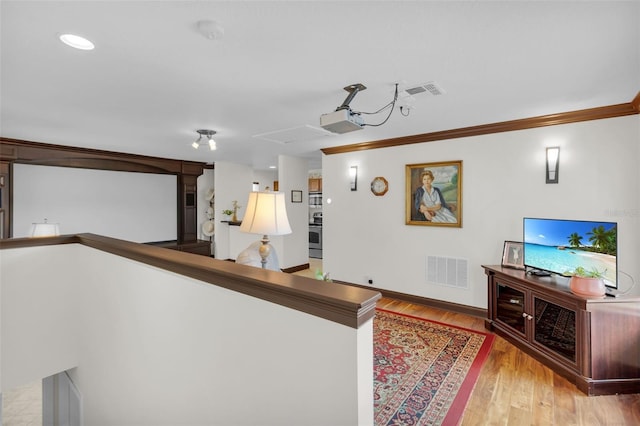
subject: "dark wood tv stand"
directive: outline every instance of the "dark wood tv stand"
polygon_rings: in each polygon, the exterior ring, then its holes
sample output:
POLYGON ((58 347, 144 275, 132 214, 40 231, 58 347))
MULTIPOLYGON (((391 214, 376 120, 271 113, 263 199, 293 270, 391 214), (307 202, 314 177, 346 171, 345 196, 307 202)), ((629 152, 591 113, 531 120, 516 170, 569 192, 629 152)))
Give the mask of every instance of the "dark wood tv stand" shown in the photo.
POLYGON ((488 277, 488 316, 485 326, 572 382, 583 392, 589 395, 604 395, 622 393, 640 393, 640 296, 637 291, 620 297, 585 298, 574 294, 570 291, 567 277, 539 277, 528 275, 524 271, 496 266, 483 266, 488 277))

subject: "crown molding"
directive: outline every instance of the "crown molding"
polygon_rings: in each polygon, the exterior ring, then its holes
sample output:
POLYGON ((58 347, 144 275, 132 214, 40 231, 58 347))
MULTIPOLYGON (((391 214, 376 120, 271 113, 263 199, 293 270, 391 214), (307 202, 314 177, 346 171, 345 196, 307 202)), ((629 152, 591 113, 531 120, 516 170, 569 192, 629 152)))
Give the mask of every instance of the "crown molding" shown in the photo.
POLYGON ((631 102, 613 105, 547 115, 535 117, 481 125, 442 131, 360 143, 320 149, 323 153, 327 155, 382 148, 429 142, 513 131, 531 129, 541 127, 573 123, 640 114, 640 91, 631 102))

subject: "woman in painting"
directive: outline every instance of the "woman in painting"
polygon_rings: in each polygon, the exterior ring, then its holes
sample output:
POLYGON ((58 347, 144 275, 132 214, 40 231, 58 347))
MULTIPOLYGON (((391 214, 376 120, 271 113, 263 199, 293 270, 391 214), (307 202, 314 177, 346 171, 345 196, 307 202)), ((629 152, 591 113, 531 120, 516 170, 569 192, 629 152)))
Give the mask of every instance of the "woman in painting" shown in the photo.
POLYGON ((420 174, 422 185, 416 190, 414 198, 414 207, 418 215, 418 220, 423 220, 440 223, 457 223, 457 218, 448 208, 440 190, 432 185, 434 178, 433 174, 430 170, 426 170, 420 174))

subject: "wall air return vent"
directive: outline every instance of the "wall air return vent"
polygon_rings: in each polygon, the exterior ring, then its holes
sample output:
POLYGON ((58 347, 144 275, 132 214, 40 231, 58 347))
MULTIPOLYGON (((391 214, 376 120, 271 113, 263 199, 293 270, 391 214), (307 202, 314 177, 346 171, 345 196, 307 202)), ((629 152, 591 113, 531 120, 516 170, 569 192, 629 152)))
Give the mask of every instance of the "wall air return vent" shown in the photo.
POLYGON ((462 259, 433 256, 427 256, 426 275, 426 279, 428 284, 440 285, 454 287, 462 289, 468 289, 468 263, 466 259, 462 259))

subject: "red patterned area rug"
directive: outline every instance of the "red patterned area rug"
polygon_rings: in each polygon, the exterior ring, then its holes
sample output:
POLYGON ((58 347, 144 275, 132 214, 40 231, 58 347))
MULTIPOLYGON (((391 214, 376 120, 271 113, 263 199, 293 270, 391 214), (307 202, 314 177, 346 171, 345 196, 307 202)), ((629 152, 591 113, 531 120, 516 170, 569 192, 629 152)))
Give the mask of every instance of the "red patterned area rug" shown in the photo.
POLYGON ((455 425, 459 424, 470 395, 494 341, 493 335, 384 310, 377 308, 374 323, 374 413, 376 426, 439 425, 455 425))

